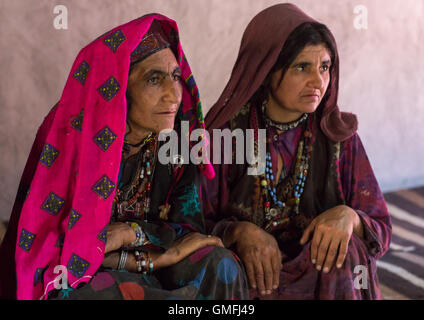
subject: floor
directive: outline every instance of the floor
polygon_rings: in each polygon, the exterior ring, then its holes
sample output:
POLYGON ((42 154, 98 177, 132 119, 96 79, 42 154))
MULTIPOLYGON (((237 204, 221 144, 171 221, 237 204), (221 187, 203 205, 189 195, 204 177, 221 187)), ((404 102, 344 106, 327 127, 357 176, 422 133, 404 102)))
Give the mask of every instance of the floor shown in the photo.
MULTIPOLYGON (((402 190, 385 194, 387 205, 392 218, 392 225, 393 233, 390 248, 386 255, 377 262, 378 274, 383 298, 387 300, 424 300, 424 187, 406 190, 402 190)), ((6 230, 5 224, 0 222, 0 244, 6 230)))
POLYGON ((384 257, 377 262, 379 279, 386 299, 409 299, 424 300, 424 187, 400 191, 384 194, 385 198, 392 220, 392 240, 389 250, 384 257))

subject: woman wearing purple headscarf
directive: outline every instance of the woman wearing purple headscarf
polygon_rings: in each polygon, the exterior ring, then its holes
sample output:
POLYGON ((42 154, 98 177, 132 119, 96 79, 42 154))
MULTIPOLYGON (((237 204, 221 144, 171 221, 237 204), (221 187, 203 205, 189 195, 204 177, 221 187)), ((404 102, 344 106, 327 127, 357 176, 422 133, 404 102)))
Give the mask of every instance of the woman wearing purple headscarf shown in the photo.
POLYGON ((235 164, 234 151, 232 164, 215 165, 216 179, 205 182, 204 205, 210 229, 214 234, 221 237, 225 246, 234 249, 244 263, 251 288, 249 296, 270 299, 381 299, 376 270, 376 261, 387 251, 391 237, 391 222, 385 202, 357 132, 356 115, 340 112, 337 104, 339 73, 339 61, 335 39, 326 26, 312 19, 292 4, 280 4, 266 9, 253 18, 244 33, 239 54, 230 79, 221 96, 206 117, 206 127, 212 134, 214 129, 254 129, 255 152, 260 144, 266 143, 266 161, 264 173, 248 175, 249 164, 235 164), (266 141, 257 140, 261 129, 266 129, 266 141))

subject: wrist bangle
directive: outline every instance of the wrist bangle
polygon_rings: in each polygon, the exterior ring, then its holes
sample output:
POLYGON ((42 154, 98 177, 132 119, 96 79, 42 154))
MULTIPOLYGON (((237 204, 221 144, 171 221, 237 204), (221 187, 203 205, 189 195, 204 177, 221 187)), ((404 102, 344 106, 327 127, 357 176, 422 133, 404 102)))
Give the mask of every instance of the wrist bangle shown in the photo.
POLYGON ((122 250, 120 256, 119 264, 118 265, 118 269, 116 270, 121 270, 125 269, 125 267, 128 255, 128 251, 124 250, 122 250))
POLYGON ((128 223, 131 227, 135 233, 137 238, 136 239, 135 241, 131 243, 130 247, 135 247, 142 246, 145 241, 146 237, 145 234, 140 226, 135 222, 130 222, 132 223, 128 223))

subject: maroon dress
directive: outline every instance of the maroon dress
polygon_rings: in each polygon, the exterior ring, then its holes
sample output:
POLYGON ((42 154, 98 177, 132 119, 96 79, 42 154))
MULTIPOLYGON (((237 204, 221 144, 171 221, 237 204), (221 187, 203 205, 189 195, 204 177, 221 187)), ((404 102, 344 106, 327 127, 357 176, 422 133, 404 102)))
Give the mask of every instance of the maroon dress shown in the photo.
MULTIPOLYGON (((260 299, 382 299, 378 283, 376 262, 388 249, 391 237, 391 220, 385 202, 358 134, 342 142, 334 142, 324 135, 317 122, 317 117, 312 114, 307 121, 312 125, 315 138, 309 172, 300 204, 300 214, 293 217, 279 229, 271 234, 275 237, 283 255, 283 268, 280 275, 280 287, 271 294, 260 299), (299 242, 304 230, 316 216, 333 207, 342 204, 349 206, 357 212, 362 222, 364 234, 362 239, 352 233, 344 263, 340 269, 332 267, 327 274, 317 270, 311 262, 310 253, 310 241, 302 247, 299 242)), ((250 221, 263 228, 265 222, 259 218, 264 215, 258 195, 260 188, 257 177, 246 174, 246 166, 234 164, 215 165, 216 177, 213 181, 204 181, 203 200, 209 231, 222 237, 226 228, 235 221, 250 221)), ((302 125, 279 134, 273 127, 268 129, 271 139, 269 144, 273 165, 274 176, 276 176, 277 153, 281 154, 286 171, 282 174, 290 175, 296 155, 297 146, 302 135, 302 125)), ((248 104, 222 127, 233 129, 240 128, 244 130, 250 128, 251 106, 248 104)), ((259 297, 255 290, 250 290, 250 298, 259 297)), ((277 188, 277 196, 282 196, 283 188, 277 188)), ((282 178, 279 185, 285 182, 282 178)))

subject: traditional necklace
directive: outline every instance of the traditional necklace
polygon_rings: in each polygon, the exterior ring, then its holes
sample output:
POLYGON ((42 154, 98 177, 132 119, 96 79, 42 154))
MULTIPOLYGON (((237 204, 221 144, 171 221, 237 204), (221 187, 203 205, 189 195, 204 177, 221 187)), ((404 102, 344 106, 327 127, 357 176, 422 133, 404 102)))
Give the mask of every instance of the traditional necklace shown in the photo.
MULTIPOLYGON (((129 187, 125 188, 118 188, 114 200, 117 210, 117 217, 119 221, 125 221, 129 218, 133 217, 147 221, 147 216, 150 210, 151 198, 151 187, 156 160, 156 155, 158 139, 156 135, 149 134, 139 145, 143 147, 141 149, 137 155, 137 168, 136 173, 129 187), (147 150, 144 150, 146 146, 147 150)), ((125 149, 123 152, 127 152, 125 149)))
POLYGON ((294 121, 286 123, 283 123, 277 122, 273 120, 266 115, 266 107, 268 102, 265 100, 262 105, 262 113, 264 117, 264 121, 268 128, 269 127, 273 127, 281 131, 287 131, 295 128, 298 126, 308 118, 308 114, 304 113, 300 118, 294 121))
POLYGON ((130 144, 125 138, 123 148, 123 152, 128 154, 130 152, 130 148, 132 147, 136 148, 140 147, 143 148, 146 143, 150 141, 153 134, 154 133, 150 132, 147 137, 146 137, 140 142, 136 144, 130 144))
MULTIPOLYGON (((265 216, 265 230, 270 232, 279 226, 289 221, 291 217, 299 214, 300 199, 303 193, 308 172, 309 166, 309 162, 312 150, 313 136, 306 120, 307 115, 304 120, 300 121, 301 119, 297 120, 297 127, 300 123, 304 122, 303 136, 299 142, 296 155, 296 160, 294 168, 291 175, 284 179, 285 186, 284 187, 285 191, 280 200, 277 196, 277 189, 274 182, 274 177, 272 167, 271 153, 268 151, 266 155, 266 165, 265 172, 260 178, 260 182, 262 190, 262 197, 265 216)), ((270 145, 272 140, 270 136, 270 125, 265 121, 267 132, 267 150, 270 150, 270 145)), ((257 130, 258 117, 256 110, 254 110, 256 120, 252 122, 257 130)), ((267 118, 264 111, 263 112, 264 121, 267 118)), ((265 111, 263 103, 262 110, 265 111)))

